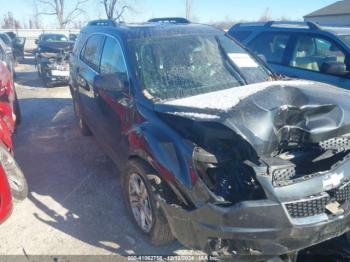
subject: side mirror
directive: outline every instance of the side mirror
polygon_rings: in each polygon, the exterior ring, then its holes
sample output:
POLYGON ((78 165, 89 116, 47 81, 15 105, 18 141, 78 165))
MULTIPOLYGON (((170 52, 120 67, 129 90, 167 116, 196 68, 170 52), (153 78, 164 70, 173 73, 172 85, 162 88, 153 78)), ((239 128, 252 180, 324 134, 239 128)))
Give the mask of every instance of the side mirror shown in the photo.
POLYGON ((267 59, 266 59, 265 55, 261 54, 256 55, 266 64, 267 63, 267 59))
POLYGON ((107 91, 118 92, 120 92, 125 91, 128 86, 126 79, 126 77, 123 77, 123 74, 120 74, 115 73, 111 74, 99 75, 95 76, 93 83, 95 88, 107 91))
POLYGON ((35 39, 35 43, 37 46, 39 42, 38 39, 35 39))

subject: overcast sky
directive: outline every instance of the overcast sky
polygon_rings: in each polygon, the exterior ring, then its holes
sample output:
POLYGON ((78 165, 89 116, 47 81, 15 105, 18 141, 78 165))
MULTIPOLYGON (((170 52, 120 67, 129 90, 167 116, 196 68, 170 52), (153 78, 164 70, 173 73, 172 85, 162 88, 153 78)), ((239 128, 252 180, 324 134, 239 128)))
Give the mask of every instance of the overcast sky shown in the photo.
MULTIPOLYGON (((300 20, 304 15, 323 7, 336 1, 334 0, 256 0, 194 0, 193 13, 199 22, 208 23, 206 22, 221 21, 227 19, 238 21, 241 20, 254 20, 259 19, 266 9, 269 8, 271 13, 272 18, 277 19, 281 17, 286 17, 295 20, 300 20)), ((129 14, 125 17, 126 22, 142 22, 152 17, 177 16, 185 16, 185 0, 128 0, 135 5, 136 12, 129 14)), ((33 6, 34 0, 0 0, 0 14, 1 18, 5 13, 11 11, 20 22, 27 22, 32 15, 34 8, 33 6)), ((90 0, 85 6, 86 12, 85 16, 80 20, 88 20, 103 17, 103 10, 100 6, 100 0, 90 0)), ((55 22, 54 17, 47 16, 42 18, 43 22, 50 27, 55 27, 55 22)), ((68 9, 76 0, 66 0, 68 9)))

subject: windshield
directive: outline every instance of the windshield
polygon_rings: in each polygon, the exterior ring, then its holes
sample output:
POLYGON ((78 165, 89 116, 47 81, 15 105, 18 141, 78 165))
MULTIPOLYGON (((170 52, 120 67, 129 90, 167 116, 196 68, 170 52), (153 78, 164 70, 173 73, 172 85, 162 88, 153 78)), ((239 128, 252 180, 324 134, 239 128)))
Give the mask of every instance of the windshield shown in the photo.
POLYGON ((49 42, 64 42, 68 41, 68 38, 66 36, 62 35, 43 35, 42 37, 42 41, 49 42))
POLYGON ((137 64, 137 71, 145 94, 151 98, 161 100, 168 100, 186 97, 209 92, 231 88, 237 86, 267 81, 270 73, 242 48, 231 39, 223 35, 193 35, 189 36, 178 36, 162 38, 153 38, 145 40, 137 40, 131 41, 137 64))
POLYGON ((341 35, 340 37, 343 41, 343 43, 344 41, 346 45, 350 47, 350 35, 341 35))

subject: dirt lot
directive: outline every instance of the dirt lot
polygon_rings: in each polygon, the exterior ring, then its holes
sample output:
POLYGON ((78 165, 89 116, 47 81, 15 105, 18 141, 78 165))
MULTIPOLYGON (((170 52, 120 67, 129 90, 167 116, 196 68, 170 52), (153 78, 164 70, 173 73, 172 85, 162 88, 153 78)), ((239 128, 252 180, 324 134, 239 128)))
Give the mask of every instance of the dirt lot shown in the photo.
POLYGON ((194 251, 184 249, 179 243, 175 242, 168 246, 156 248, 147 243, 146 239, 138 232, 129 219, 122 203, 118 170, 99 148, 93 137, 82 137, 79 132, 74 120, 71 98, 68 87, 44 88, 42 83, 37 74, 31 57, 27 57, 17 68, 16 86, 22 112, 23 121, 15 138, 15 149, 16 157, 27 178, 30 191, 28 199, 23 202, 16 204, 12 215, 1 227, 0 255, 112 255, 118 260, 123 256, 135 254, 165 255, 186 254, 194 254, 194 251))

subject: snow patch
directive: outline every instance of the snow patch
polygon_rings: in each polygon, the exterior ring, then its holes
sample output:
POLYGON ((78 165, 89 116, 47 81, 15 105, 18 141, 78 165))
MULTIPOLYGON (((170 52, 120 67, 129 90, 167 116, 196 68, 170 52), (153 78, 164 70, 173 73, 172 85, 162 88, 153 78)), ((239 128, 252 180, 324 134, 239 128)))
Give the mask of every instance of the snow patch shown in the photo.
MULTIPOLYGON (((190 97, 178 99, 166 102, 164 104, 194 108, 205 109, 215 109, 220 110, 227 111, 238 104, 242 100, 271 86, 279 85, 282 86, 290 86, 311 85, 314 83, 310 81, 298 80, 293 80, 291 81, 283 81, 265 82, 251 85, 241 86, 223 90, 207 93, 190 97)), ((195 114, 193 113, 185 113, 188 114, 195 114)), ((212 115, 208 115, 212 117, 212 115)))
POLYGON ((175 112, 171 114, 189 118, 201 119, 205 119, 210 120, 219 119, 220 117, 216 115, 213 115, 201 113, 185 112, 175 112))

